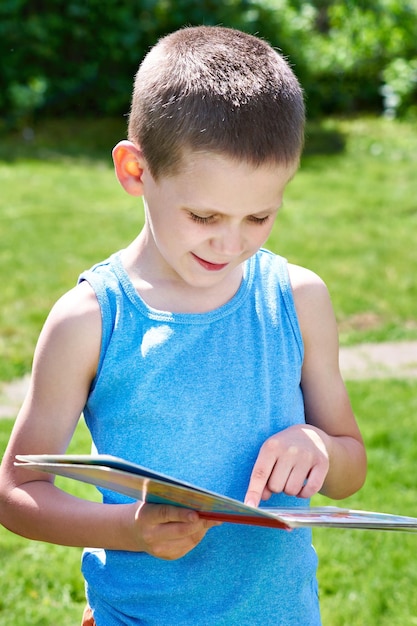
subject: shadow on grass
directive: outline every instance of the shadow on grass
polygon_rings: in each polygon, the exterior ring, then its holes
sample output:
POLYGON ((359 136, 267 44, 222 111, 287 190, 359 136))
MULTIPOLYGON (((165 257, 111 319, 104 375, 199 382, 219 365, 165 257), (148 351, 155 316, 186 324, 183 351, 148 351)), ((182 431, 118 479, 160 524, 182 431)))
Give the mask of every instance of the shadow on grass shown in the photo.
MULTIPOLYGON (((110 161, 111 150, 116 143, 122 139, 126 138, 127 130, 127 118, 122 116, 118 118, 88 119, 66 119, 46 120, 20 130, 8 133, 2 132, 0 139, 0 160, 9 163, 21 160, 65 161, 69 159, 82 159, 110 161)), ((316 155, 329 155, 343 152, 345 148, 345 136, 335 128, 329 129, 319 122, 315 122, 307 125, 305 150, 304 155, 308 157, 316 155)))
POLYGON ((305 157, 309 157, 317 155, 333 155, 343 153, 346 146, 346 136, 339 130, 335 128, 326 128, 323 124, 315 122, 316 123, 307 124, 306 133, 304 155, 305 157))
POLYGON ((21 160, 61 161, 80 159, 94 160, 111 162, 111 151, 114 145, 127 136, 127 119, 121 116, 120 118, 88 119, 57 119, 40 122, 29 127, 7 133, 3 132, 0 138, 0 160, 9 163, 21 160))

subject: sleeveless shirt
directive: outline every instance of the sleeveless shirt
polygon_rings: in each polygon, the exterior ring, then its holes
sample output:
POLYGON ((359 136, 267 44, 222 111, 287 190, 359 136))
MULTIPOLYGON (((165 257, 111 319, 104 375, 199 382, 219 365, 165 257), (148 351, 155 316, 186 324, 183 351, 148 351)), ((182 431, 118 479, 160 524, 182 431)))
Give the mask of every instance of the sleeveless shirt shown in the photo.
MULTIPOLYGON (((97 453, 111 454, 236 499, 244 499, 252 468, 261 446, 268 437, 288 427, 305 421, 302 391, 300 386, 303 346, 285 259, 262 249, 244 264, 244 278, 235 296, 224 305, 206 313, 188 314, 154 310, 139 297, 117 253, 81 275, 94 289, 102 314, 102 343, 98 369, 83 413, 97 453)), ((317 561, 309 528, 287 531, 225 523, 208 531, 203 540, 186 556, 174 561, 159 560, 145 553, 91 549, 84 550, 82 568, 86 583, 87 597, 98 626, 144 625, 149 626, 320 626, 316 575, 317 561)), ((306 506, 307 500, 274 493, 266 506, 306 506)), ((130 498, 101 489, 104 503, 130 503, 130 498)))

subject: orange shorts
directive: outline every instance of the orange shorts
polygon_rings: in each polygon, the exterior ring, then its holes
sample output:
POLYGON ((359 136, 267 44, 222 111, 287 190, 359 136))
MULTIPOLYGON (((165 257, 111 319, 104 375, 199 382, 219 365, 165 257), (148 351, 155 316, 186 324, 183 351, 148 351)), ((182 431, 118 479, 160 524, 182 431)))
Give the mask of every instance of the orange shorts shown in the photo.
POLYGON ((92 612, 89 606, 87 606, 84 611, 81 626, 96 626, 95 620, 94 620, 92 612))

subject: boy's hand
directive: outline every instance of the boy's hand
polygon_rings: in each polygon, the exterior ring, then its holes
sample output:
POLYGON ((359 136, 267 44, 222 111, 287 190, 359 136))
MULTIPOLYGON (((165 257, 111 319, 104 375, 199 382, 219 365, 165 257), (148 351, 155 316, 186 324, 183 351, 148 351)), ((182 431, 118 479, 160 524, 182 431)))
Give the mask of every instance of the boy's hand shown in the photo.
POLYGON ((172 560, 180 558, 193 549, 203 538, 208 530, 219 523, 201 519, 196 511, 173 506, 165 505, 145 504, 141 503, 136 509, 135 518, 135 532, 139 550, 161 559, 172 560))
POLYGON ((288 428, 266 440, 262 446, 252 472, 245 500, 246 505, 258 506, 261 499, 266 500, 274 493, 283 492, 288 495, 309 498, 320 490, 326 477, 329 467, 329 457, 324 440, 326 436, 322 431, 309 425, 303 424, 288 428))

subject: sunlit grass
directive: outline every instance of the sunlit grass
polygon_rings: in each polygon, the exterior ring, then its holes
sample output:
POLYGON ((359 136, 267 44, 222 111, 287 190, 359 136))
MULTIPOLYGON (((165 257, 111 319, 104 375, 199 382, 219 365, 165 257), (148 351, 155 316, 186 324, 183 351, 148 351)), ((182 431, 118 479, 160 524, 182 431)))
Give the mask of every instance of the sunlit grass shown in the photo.
MULTIPOLYGON (((318 272, 330 286, 343 342, 417 337, 415 239, 417 216, 417 186, 415 172, 417 137, 413 125, 363 119, 334 122, 310 129, 307 150, 300 172, 289 187, 284 206, 268 245, 275 251, 318 272)), ((37 335, 52 303, 74 284, 80 271, 131 241, 142 225, 141 205, 118 187, 111 165, 110 148, 124 133, 124 122, 54 122, 36 130, 33 142, 16 136, 3 138, 0 147, 0 276, 2 284, 2 305, 0 309, 0 381, 28 372, 37 335)), ((399 626, 417 624, 416 573, 413 556, 417 546, 417 534, 330 530, 314 531, 320 562, 319 575, 324 626, 399 626)), ((373 381, 349 383, 349 390, 368 449, 369 477, 364 489, 341 505, 417 516, 414 466, 417 453, 414 431, 417 412, 417 382, 373 381)), ((79 624, 84 602, 83 583, 79 572, 80 550, 29 542, 0 528, 0 561, 1 565, 0 626, 19 624, 42 626, 79 624)), ((89 440, 83 426, 77 432, 71 451, 89 452, 89 440)), ((62 485, 83 497, 91 497, 91 487, 60 479, 62 485)), ((4 449, 13 421, 0 419, 0 454, 4 449)), ((329 503, 318 496, 315 504, 329 503)))
MULTIPOLYGON (((0 161, 1 208, 0 217, 0 240, 5 243, 0 248, 0 274, 2 285, 2 306, 0 310, 0 380, 7 380, 29 371, 35 342, 47 314, 55 300, 74 285, 80 272, 126 244, 139 232, 142 221, 142 204, 124 193, 114 177, 111 160, 111 144, 104 151, 96 152, 91 148, 76 158, 65 152, 67 144, 55 144, 53 135, 48 137, 55 150, 45 147, 42 134, 39 147, 28 143, 26 157, 22 156, 23 148, 17 139, 16 158, 10 162, 0 161)), ((76 142, 81 146, 83 128, 81 128, 76 142)), ((98 125, 99 138, 102 142, 103 128, 98 125)), ((120 137, 123 138, 123 126, 120 125, 120 137)), ((71 137, 67 138, 71 147, 71 137)))
MULTIPOLYGON (((417 623, 417 597, 414 591, 417 585, 417 571, 414 558, 417 548, 417 535, 399 532, 317 529, 314 533, 314 541, 319 557, 319 585, 324 626, 411 626, 417 623)), ((343 501, 333 502, 339 506, 417 516, 417 490, 414 471, 417 454, 417 440, 413 435, 417 413, 417 381, 378 381, 349 382, 349 391, 368 450, 369 470, 367 482, 359 493, 343 501)), ((28 541, 0 528, 0 560, 2 568, 0 603, 0 626, 15 624, 29 624, 33 626, 72 626, 79 623, 84 605, 83 581, 80 572, 81 550, 28 541)), ((93 487, 65 479, 58 479, 61 486, 81 497, 96 497, 93 487)), ((89 438, 82 423, 69 452, 89 453, 89 438)), ((5 448, 13 420, 0 420, 0 456, 5 448)), ((331 504, 328 499, 318 496, 312 500, 314 505, 331 504)))
MULTIPOLYGON (((0 526, 0 561, 1 567, 0 626, 8 626, 20 624, 29 626, 52 626, 56 624, 63 626, 75 626, 80 623, 85 601, 83 580, 80 573, 81 549, 53 545, 46 543, 30 541, 13 534, 0 526)), ((98 499, 95 490, 90 486, 58 477, 57 484, 79 497, 98 499)), ((90 453, 89 437, 83 422, 81 422, 68 452, 90 453)), ((13 424, 13 420, 0 420, 0 456, 2 456, 13 424)))
MULTIPOLYGON (((324 626, 401 626, 417 624, 417 597, 413 591, 417 585, 417 571, 414 558, 417 548, 417 535, 399 532, 316 529, 314 533, 315 544, 319 557, 319 576, 323 622, 324 626)), ((366 484, 357 494, 343 501, 333 502, 338 506, 371 510, 417 517, 417 490, 414 471, 417 454, 417 442, 414 436, 417 413, 417 381, 378 381, 348 383, 349 392, 367 447, 369 469, 366 484)), ((325 498, 319 496, 313 499, 313 505, 330 504, 325 498)))
MULTIPOLYGON (((411 124, 364 119, 349 121, 331 121, 319 127, 309 127, 306 152, 301 169, 288 189, 284 206, 268 244, 273 250, 316 271, 328 282, 339 323, 342 342, 353 342, 417 337, 415 234, 417 230, 417 182, 415 171, 417 136, 411 124)), ((29 371, 34 345, 42 324, 53 302, 74 284, 80 271, 132 241, 142 226, 142 204, 122 191, 114 176, 110 154, 113 144, 125 135, 125 122, 110 121, 52 122, 37 129, 33 141, 25 141, 19 136, 2 138, 0 149, 0 275, 2 286, 2 306, 0 312, 0 380, 9 379, 29 371)))
POLYGON ((417 294, 415 240, 417 229, 417 180, 415 174, 415 164, 417 156, 417 136, 413 126, 385 120, 362 120, 327 123, 333 134, 337 131, 345 142, 344 150, 331 154, 306 156, 299 172, 288 188, 285 204, 276 224, 270 245, 295 262, 308 267, 322 276, 329 286, 340 327, 342 342, 356 342, 367 340, 394 340, 417 336, 417 317, 415 305, 417 294))

